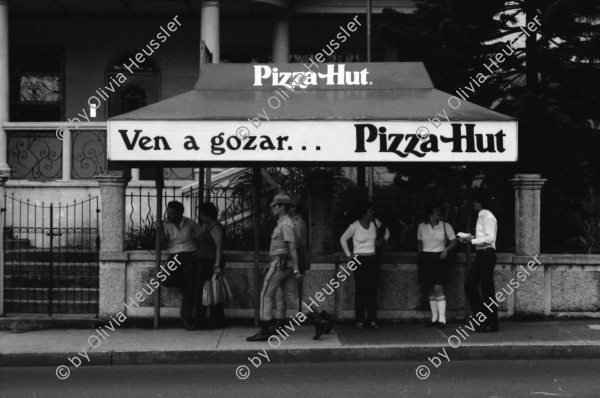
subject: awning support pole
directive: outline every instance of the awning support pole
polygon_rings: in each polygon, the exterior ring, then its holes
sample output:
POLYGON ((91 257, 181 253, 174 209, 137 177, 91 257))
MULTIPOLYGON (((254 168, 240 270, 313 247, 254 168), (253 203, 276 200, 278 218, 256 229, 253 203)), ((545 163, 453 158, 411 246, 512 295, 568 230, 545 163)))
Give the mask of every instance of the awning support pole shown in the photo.
MULTIPOLYGON (((368 63, 372 62, 371 34, 372 24, 372 0, 366 0, 366 12, 367 34, 367 61, 368 63)), ((373 191, 374 177, 374 166, 369 166, 366 171, 367 175, 366 177, 367 183, 367 192, 369 201, 373 201, 373 197, 374 195, 373 191)))
POLYGON ((253 216, 254 232, 255 233, 254 240, 254 287, 255 285, 254 294, 254 321, 255 327, 258 327, 260 320, 260 275, 259 263, 260 231, 260 211, 261 171, 260 167, 253 167, 254 208, 253 210, 254 218, 253 216))
MULTIPOLYGON (((473 188, 469 185, 467 189, 466 218, 466 227, 465 231, 470 234, 471 228, 471 210, 472 194, 473 188)), ((468 242, 465 246, 465 260, 466 258, 463 286, 465 286, 467 279, 468 273, 471 267, 471 244, 468 242)), ((468 300, 465 300, 465 312, 464 316, 465 324, 469 319, 470 308, 468 300)))
MULTIPOLYGON (((160 168, 155 168, 155 180, 157 195, 156 233, 155 244, 156 244, 155 255, 155 275, 160 271, 161 254, 160 237, 160 232, 162 228, 163 209, 162 209, 164 178, 163 173, 163 169, 159 167, 160 168)), ((160 311, 160 286, 155 292, 154 303, 154 329, 159 329, 160 311)))

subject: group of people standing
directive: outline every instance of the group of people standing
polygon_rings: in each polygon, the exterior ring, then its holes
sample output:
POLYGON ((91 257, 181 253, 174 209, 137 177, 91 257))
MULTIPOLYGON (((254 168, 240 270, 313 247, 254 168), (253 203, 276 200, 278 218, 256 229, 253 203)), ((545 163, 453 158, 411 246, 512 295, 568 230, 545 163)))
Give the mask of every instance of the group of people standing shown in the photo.
MULTIPOLYGON (((457 238, 450 224, 446 223, 442 217, 442 207, 438 204, 430 204, 425 215, 425 219, 419 226, 417 234, 419 255, 418 260, 418 282, 427 288, 431 313, 431 320, 424 325, 428 327, 435 327, 442 329, 446 327, 446 297, 444 292, 449 270, 454 258, 452 254, 458 243, 475 245, 476 253, 475 263, 468 271, 464 288, 466 296, 470 306, 474 313, 485 312, 484 303, 495 296, 495 289, 493 275, 496 262, 496 251, 497 220, 488 208, 491 200, 489 193, 485 191, 478 191, 473 195, 472 206, 478 215, 475 231, 475 236, 468 235, 457 238), (478 290, 481 286, 481 296, 478 290)), ((497 307, 493 307, 492 311, 477 331, 484 333, 499 331, 497 307)))
MULTIPOLYGON (((492 196, 484 190, 475 193, 472 204, 478 215, 474 236, 469 234, 457 238, 453 229, 442 217, 442 205, 433 202, 427 207, 423 221, 418 227, 417 233, 418 251, 418 281, 427 291, 431 313, 431 318, 424 326, 442 329, 446 327, 446 298, 444 290, 453 261, 456 247, 459 243, 475 245, 476 253, 475 264, 468 271, 464 289, 471 308, 475 314, 485 311, 484 302, 495 296, 495 289, 493 275, 496 262, 495 246, 497 231, 497 220, 488 208, 492 196)), ((340 238, 342 248, 349 259, 356 255, 360 265, 354 273, 355 289, 355 327, 361 331, 367 326, 378 330, 377 315, 377 288, 381 261, 380 248, 389 238, 389 231, 385 225, 376 218, 372 204, 368 202, 359 206, 358 219, 350 225, 340 238), (352 242, 353 247, 349 248, 348 241, 352 242)), ((497 309, 495 307, 477 331, 481 332, 495 332, 499 330, 497 309)))
MULTIPOLYGON (((491 198, 487 192, 479 191, 474 195, 472 205, 478 216, 474 236, 466 234, 457 237, 452 227, 443 219, 441 205, 433 203, 428 206, 424 219, 417 229, 418 252, 418 282, 426 288, 432 317, 424 326, 446 328, 446 298, 444 290, 456 247, 459 243, 476 245, 476 262, 468 271, 464 291, 471 307, 476 314, 484 311, 484 302, 495 295, 493 273, 496 262, 495 246, 497 230, 497 220, 487 208, 491 198)), ((267 341, 285 321, 286 310, 299 306, 298 313, 321 325, 327 313, 313 314, 301 299, 303 274, 309 267, 306 224, 300 215, 301 203, 296 196, 293 201, 287 194, 277 194, 270 205, 271 213, 277 221, 272 233, 269 252, 270 262, 264 271, 264 280, 260 296, 260 316, 261 326, 257 333, 247 338, 248 341, 267 341)), ((202 226, 183 216, 183 204, 173 201, 168 204, 166 219, 161 230, 161 241, 166 245, 171 257, 177 256, 182 268, 184 280, 181 313, 183 327, 187 329, 205 328, 206 307, 202 305, 202 287, 205 281, 223 272, 224 262, 223 250, 224 228, 217 220, 217 208, 211 203, 200 204, 199 211, 202 226)), ((355 259, 359 265, 354 272, 355 294, 355 325, 357 329, 379 329, 377 314, 377 290, 381 261, 381 248, 389 240, 390 232, 384 223, 375 218, 373 203, 365 202, 358 206, 357 218, 340 237, 340 244, 348 259, 355 259)), ((497 307, 479 328, 480 332, 498 332, 497 307)), ((223 305, 219 304, 210 309, 213 327, 223 327, 223 305)), ((316 339, 329 327, 326 323, 321 331, 317 330, 316 339)))
POLYGON ((209 307, 202 305, 203 284, 214 276, 218 277, 222 274, 225 264, 223 250, 225 231, 224 227, 217 221, 218 211, 214 204, 207 202, 201 204, 197 207, 202 226, 184 215, 184 205, 177 201, 172 201, 167 204, 166 218, 159 229, 161 246, 165 246, 170 255, 169 262, 175 258, 181 264, 173 275, 173 279, 168 286, 177 286, 182 288, 182 298, 180 314, 182 325, 187 330, 215 328, 222 328, 224 324, 224 308, 222 303, 210 306, 210 319, 206 319, 206 313, 209 307))

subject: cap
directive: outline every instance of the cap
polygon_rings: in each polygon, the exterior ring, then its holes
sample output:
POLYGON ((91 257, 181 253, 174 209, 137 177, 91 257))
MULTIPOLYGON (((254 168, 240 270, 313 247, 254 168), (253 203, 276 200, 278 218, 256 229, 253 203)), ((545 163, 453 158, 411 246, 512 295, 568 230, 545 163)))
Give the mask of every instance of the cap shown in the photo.
POLYGON ((294 195, 290 202, 291 206, 303 206, 302 198, 300 194, 296 194, 298 195, 294 195))
POLYGON ((291 200, 289 196, 284 194, 277 194, 273 199, 273 203, 272 201, 271 205, 278 204, 290 204, 291 202, 291 200))

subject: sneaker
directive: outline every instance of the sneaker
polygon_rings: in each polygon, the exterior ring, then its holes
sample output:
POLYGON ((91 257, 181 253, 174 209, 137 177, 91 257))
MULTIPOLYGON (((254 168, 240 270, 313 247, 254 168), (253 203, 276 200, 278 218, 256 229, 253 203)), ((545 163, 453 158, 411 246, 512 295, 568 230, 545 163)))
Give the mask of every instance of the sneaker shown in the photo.
POLYGON ((363 322, 357 322, 355 325, 355 327, 359 330, 364 330, 365 328, 365 326, 363 322))

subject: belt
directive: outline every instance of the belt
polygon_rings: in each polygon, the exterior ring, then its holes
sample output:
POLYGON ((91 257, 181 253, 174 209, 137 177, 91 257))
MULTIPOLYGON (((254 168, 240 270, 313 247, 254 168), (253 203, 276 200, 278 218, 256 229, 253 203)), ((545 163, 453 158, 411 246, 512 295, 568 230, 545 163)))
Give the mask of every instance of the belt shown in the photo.
POLYGON ((495 249, 490 247, 491 248, 477 249, 475 250, 478 252, 495 252, 495 249))

